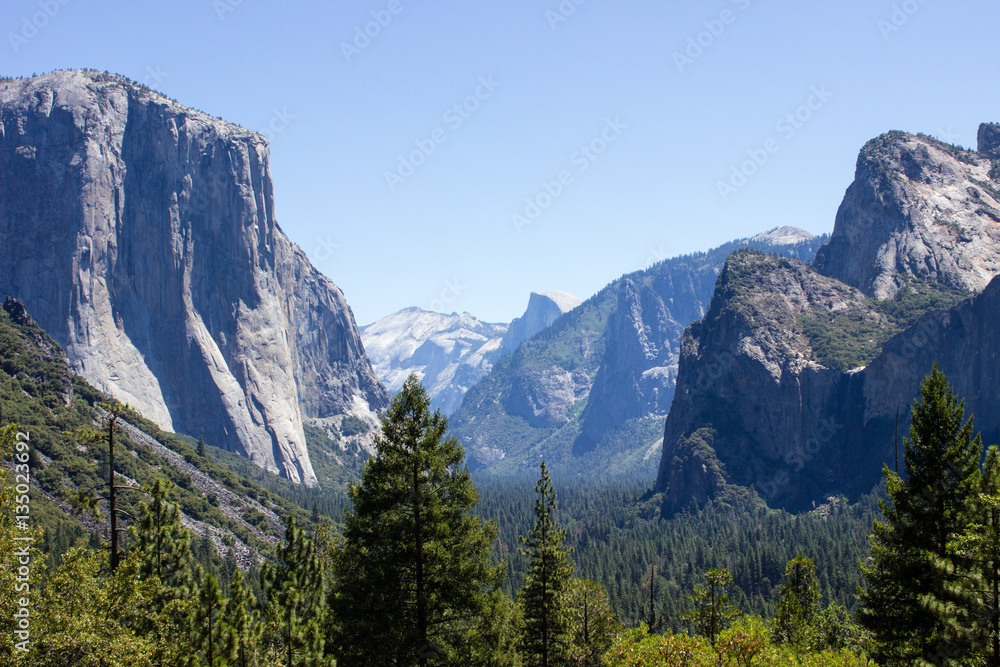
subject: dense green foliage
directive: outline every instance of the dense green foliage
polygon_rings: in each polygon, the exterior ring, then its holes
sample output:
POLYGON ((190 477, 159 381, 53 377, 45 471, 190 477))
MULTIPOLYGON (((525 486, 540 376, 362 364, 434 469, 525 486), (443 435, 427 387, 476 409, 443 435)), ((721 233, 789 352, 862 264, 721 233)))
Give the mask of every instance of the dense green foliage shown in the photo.
MULTIPOLYGON (((910 601, 903 650, 960 647, 974 660, 984 661, 1000 617, 1000 460, 992 449, 980 474, 978 444, 959 404, 936 369, 928 381, 907 442, 907 480, 887 474, 886 519, 867 542, 877 504, 874 495, 851 505, 838 498, 802 516, 771 510, 751 491, 729 488, 717 499, 666 518, 659 516, 662 499, 646 492, 648 478, 609 477, 602 481, 542 477, 537 489, 520 480, 483 478, 481 499, 464 464, 464 452, 414 379, 386 417, 376 443, 379 450, 347 497, 333 479, 323 495, 286 486, 259 471, 246 469, 275 489, 274 493, 242 475, 234 455, 182 436, 166 435, 136 414, 122 417, 156 437, 187 464, 241 495, 252 497, 289 517, 278 547, 257 540, 267 561, 259 577, 241 574, 234 559, 220 560, 207 534, 192 535, 180 525, 182 513, 222 528, 240 528, 167 457, 122 430, 115 472, 142 485, 121 498, 130 527, 121 566, 114 571, 97 532, 88 534, 53 501, 68 498, 63 477, 85 493, 109 479, 107 456, 66 436, 97 423, 97 404, 107 399, 68 373, 54 343, 15 310, 0 314, 0 345, 7 345, 0 382, 3 413, 30 419, 31 442, 16 453, 13 429, 2 433, 8 457, 38 473, 42 494, 32 491, 32 526, 18 526, 9 510, 0 521, 0 545, 12 545, 15 536, 34 529, 40 547, 63 545, 53 559, 37 553, 28 600, 38 612, 32 622, 31 665, 85 664, 84 655, 109 665, 258 665, 383 664, 387 654, 415 664, 538 665, 538 620, 546 615, 558 639, 549 655, 581 665, 652 664, 665 658, 681 664, 861 664, 868 637, 849 618, 861 574, 855 564, 874 550, 865 575, 889 563, 889 575, 867 580, 865 608, 886 591, 910 601), (632 630, 652 602, 668 634, 632 630), (902 562, 901 587, 878 589, 902 562), (347 506, 344 530, 323 518, 347 506), (886 528, 902 517, 909 522, 903 531, 886 528), (904 557, 880 558, 897 547, 904 557), (913 642, 920 626, 930 633, 913 642)), ((889 663, 898 647, 862 613, 889 663)), ((312 445, 342 452, 330 429, 310 432, 312 445)), ((16 578, 7 562, 0 598, 13 607, 16 578)), ((0 506, 8 510, 18 501, 9 475, 0 494, 0 506)))
POLYGON ((519 536, 523 547, 519 550, 529 563, 524 583, 518 594, 518 602, 522 609, 524 626, 521 649, 528 665, 546 667, 565 663, 570 653, 570 623, 567 598, 573 565, 569 558, 570 550, 565 546, 566 530, 556 523, 554 513, 557 507, 556 495, 544 460, 540 466, 540 478, 535 488, 536 497, 534 511, 535 523, 526 536, 519 536))
MULTIPOLYGON (((868 534, 878 509, 875 495, 867 496, 852 506, 838 498, 812 512, 797 516, 767 508, 752 496, 730 496, 664 519, 658 516, 659 499, 646 493, 649 479, 599 481, 555 478, 560 500, 557 521, 565 528, 578 575, 605 585, 613 611, 625 625, 636 625, 646 602, 640 584, 647 585, 650 564, 656 564, 657 604, 668 628, 675 632, 694 630, 682 617, 687 609, 687 599, 708 568, 728 568, 736 583, 731 593, 732 602, 745 613, 766 617, 774 613, 778 585, 784 575, 786 563, 800 553, 815 559, 823 606, 835 602, 853 611, 857 586, 862 582, 855 563, 869 554, 868 534)), ((477 511, 499 524, 498 552, 511 563, 505 588, 512 593, 522 585, 527 569, 527 559, 517 556, 518 535, 526 535, 532 526, 534 490, 528 481, 478 479, 482 497, 477 511)))
POLYGON ((897 293, 894 298, 885 300, 867 299, 864 304, 869 308, 853 307, 836 311, 814 306, 800 317, 797 325, 808 340, 813 352, 813 359, 826 367, 844 371, 866 365, 877 356, 885 342, 911 325, 928 312, 949 308, 971 295, 967 291, 934 282, 911 279, 897 293))
POLYGON ((430 414, 430 398, 412 374, 394 399, 375 442, 377 455, 367 462, 360 484, 350 486, 352 506, 345 515, 343 548, 335 554, 335 587, 329 603, 338 620, 334 630, 338 657, 343 665, 420 664, 447 665, 480 664, 496 645, 497 595, 505 566, 492 563, 490 553, 497 529, 470 512, 479 496, 464 465, 464 450, 454 437, 446 437, 447 421, 439 411, 430 414))
POLYGON ((815 575, 815 565, 812 559, 799 555, 787 564, 784 581, 779 588, 778 600, 772 625, 772 635, 777 642, 790 643, 796 646, 806 646, 810 638, 808 630, 812 625, 819 611, 819 585, 815 575))
POLYGON ((922 384, 920 401, 914 401, 909 438, 905 440, 906 479, 885 467, 888 499, 880 504, 885 519, 874 523, 871 560, 861 566, 866 586, 862 591, 859 618, 876 639, 876 656, 884 665, 908 665, 922 660, 937 664, 968 664, 969 656, 982 641, 963 644, 955 628, 968 626, 967 601, 956 595, 970 565, 952 546, 975 516, 974 505, 981 488, 980 465, 983 447, 978 435, 974 435, 972 418, 966 420, 963 402, 955 396, 948 381, 936 366, 922 384))

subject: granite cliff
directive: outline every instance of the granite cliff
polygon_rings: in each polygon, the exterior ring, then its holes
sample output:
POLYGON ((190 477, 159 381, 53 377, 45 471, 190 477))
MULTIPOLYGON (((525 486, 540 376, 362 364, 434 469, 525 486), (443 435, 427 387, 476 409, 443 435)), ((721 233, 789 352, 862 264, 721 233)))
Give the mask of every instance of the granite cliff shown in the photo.
POLYGON ((89 71, 63 71, 0 83, 0 239, 7 253, 0 267, 0 291, 18 297, 66 351, 72 369, 106 393, 127 402, 165 429, 187 433, 247 456, 261 466, 310 485, 316 481, 305 445, 303 418, 337 419, 350 414, 372 421, 389 399, 367 361, 353 316, 339 288, 316 270, 277 225, 266 140, 260 135, 193 110, 121 77, 89 71))
POLYGON ((553 323, 556 319, 580 305, 582 301, 573 295, 563 291, 554 291, 543 293, 532 292, 529 297, 529 302, 524 314, 512 321, 503 337, 500 350, 500 355, 513 353, 522 342, 529 339, 553 323))
POLYGON ((1000 436, 998 371, 1000 272, 1000 197, 990 177, 997 177, 989 147, 990 126, 983 126, 978 153, 951 146, 925 136, 891 132, 868 143, 860 153, 856 175, 839 210, 831 240, 818 253, 814 266, 753 253, 734 253, 719 278, 708 314, 684 333, 674 402, 665 425, 664 444, 655 490, 663 492, 667 513, 717 495, 727 483, 754 487, 771 505, 803 510, 837 493, 856 498, 879 482, 883 462, 893 466, 897 409, 901 436, 907 433, 910 403, 936 360, 967 401, 987 439, 1000 436))

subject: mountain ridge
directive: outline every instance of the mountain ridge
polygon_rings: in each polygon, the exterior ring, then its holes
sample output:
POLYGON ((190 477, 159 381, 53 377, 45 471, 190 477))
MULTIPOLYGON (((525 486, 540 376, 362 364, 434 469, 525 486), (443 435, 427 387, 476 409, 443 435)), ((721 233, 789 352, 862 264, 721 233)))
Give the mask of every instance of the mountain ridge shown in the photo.
POLYGON ((776 246, 767 240, 742 239, 705 252, 669 259, 617 279, 495 364, 494 369, 467 393, 461 409, 452 417, 452 430, 466 445, 472 467, 497 474, 512 474, 533 469, 541 456, 556 470, 579 472, 655 471, 655 452, 662 437, 663 421, 672 397, 679 340, 684 323, 702 317, 724 257, 741 245, 757 245, 773 251, 811 257, 824 239, 802 231, 793 246, 776 246), (588 401, 595 388, 601 404, 588 401), (616 348, 628 351, 616 356, 616 348))

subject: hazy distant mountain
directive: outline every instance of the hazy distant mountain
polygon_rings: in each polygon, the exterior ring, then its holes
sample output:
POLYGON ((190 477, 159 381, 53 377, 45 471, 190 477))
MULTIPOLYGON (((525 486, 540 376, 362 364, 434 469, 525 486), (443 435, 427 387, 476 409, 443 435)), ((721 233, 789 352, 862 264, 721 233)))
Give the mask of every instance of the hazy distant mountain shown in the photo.
POLYGON ((439 408, 446 414, 451 414, 458 408, 467 389, 489 371, 498 356, 502 338, 508 328, 507 324, 483 323, 468 313, 448 315, 412 307, 400 311, 360 329, 365 350, 377 374, 391 394, 398 392, 409 375, 413 372, 421 379, 432 398, 432 407, 439 408))
POLYGON ((568 312, 582 303, 580 299, 569 293, 557 291, 542 293, 531 293, 528 306, 524 314, 512 321, 502 342, 501 349, 502 354, 509 354, 515 351, 520 344, 548 326, 560 316, 568 312))
POLYGON ((545 328, 561 315, 579 304, 580 300, 567 292, 531 293, 525 314, 510 324, 481 322, 468 313, 446 315, 413 307, 407 308, 360 329, 365 349, 379 377, 391 393, 399 391, 408 376, 413 372, 421 379, 432 398, 432 406, 450 415, 460 407, 466 391, 488 373, 497 358, 514 350, 523 341, 545 328))

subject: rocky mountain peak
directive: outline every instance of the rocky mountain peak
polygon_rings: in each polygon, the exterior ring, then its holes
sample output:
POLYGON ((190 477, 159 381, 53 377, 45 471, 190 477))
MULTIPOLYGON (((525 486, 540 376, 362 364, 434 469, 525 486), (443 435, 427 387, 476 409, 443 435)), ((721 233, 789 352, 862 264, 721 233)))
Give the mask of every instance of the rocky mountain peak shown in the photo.
MULTIPOLYGON (((892 131, 868 142, 859 154, 854 182, 850 186, 839 209, 830 242, 820 250, 815 263, 819 270, 879 299, 890 299, 911 280, 939 283, 978 294, 1000 270, 1000 184, 993 179, 998 177, 989 156, 947 144, 928 136, 892 131)), ((991 151, 995 135, 992 125, 980 128, 981 147, 991 151)))
POLYGON ((978 152, 992 159, 1000 159, 1000 124, 990 123, 982 123, 979 128, 977 135, 977 148, 978 152))
POLYGON ((562 291, 551 291, 542 293, 532 292, 529 297, 529 302, 524 314, 512 321, 501 344, 501 354, 509 354, 514 352, 519 345, 550 325, 559 317, 580 305, 582 301, 573 295, 562 291))
POLYGON ((813 234, 800 228, 789 226, 780 226, 756 235, 749 239, 750 243, 762 245, 787 246, 792 246, 812 241, 818 238, 813 234))
POLYGON ((420 378, 432 399, 432 408, 440 408, 447 416, 457 410, 467 389, 489 371, 498 355, 502 338, 508 325, 482 322, 469 313, 447 315, 412 307, 397 312, 360 329, 365 349, 379 377, 391 393, 398 392, 411 372, 420 378))

